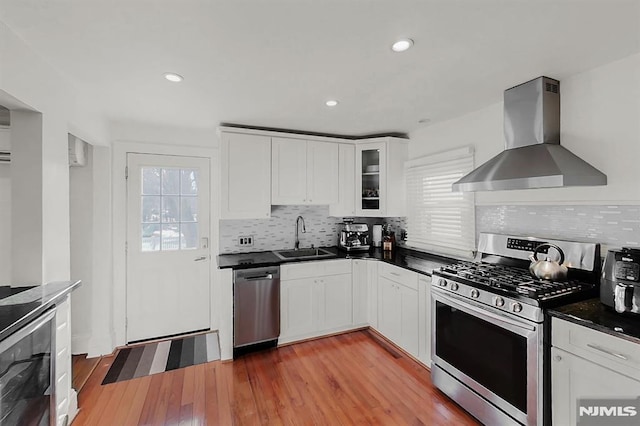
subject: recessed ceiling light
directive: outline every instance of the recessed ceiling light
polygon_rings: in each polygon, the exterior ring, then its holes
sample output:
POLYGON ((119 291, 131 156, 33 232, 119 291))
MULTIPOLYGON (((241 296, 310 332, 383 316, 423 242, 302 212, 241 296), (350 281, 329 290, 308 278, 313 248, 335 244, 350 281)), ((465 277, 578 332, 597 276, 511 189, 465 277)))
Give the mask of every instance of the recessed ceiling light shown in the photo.
POLYGON ((330 107, 334 107, 338 105, 338 101, 336 100, 329 100, 325 102, 326 106, 330 107))
POLYGON ((165 79, 171 82, 179 82, 183 81, 184 78, 180 75, 175 73, 165 73, 164 75, 165 79))
POLYGON ((414 43, 413 40, 409 39, 402 39, 393 43, 392 47, 391 47, 394 52, 403 52, 407 50, 412 47, 414 43))

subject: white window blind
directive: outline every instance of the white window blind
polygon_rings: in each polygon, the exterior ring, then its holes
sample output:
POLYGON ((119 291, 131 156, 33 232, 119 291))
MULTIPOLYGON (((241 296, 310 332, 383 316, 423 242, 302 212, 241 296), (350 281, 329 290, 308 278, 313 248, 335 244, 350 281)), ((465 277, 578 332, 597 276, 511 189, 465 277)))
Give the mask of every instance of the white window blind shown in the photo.
POLYGON ((407 245, 417 248, 445 254, 467 257, 471 257, 475 246, 475 209, 474 194, 470 192, 452 192, 450 185, 473 169, 473 149, 468 147, 423 157, 406 163, 407 203, 407 222, 408 234, 407 245))

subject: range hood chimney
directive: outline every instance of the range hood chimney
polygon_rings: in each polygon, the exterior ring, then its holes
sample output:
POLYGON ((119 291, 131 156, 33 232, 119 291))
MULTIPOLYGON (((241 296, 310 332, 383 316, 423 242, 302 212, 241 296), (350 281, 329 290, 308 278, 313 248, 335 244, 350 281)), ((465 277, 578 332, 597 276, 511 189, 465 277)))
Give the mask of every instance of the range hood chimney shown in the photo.
POLYGON ((505 150, 460 179, 452 185, 453 191, 470 191, 503 190, 573 186, 594 186, 607 184, 607 176, 560 145, 560 100, 559 81, 545 77, 540 77, 504 91, 504 120, 505 150))

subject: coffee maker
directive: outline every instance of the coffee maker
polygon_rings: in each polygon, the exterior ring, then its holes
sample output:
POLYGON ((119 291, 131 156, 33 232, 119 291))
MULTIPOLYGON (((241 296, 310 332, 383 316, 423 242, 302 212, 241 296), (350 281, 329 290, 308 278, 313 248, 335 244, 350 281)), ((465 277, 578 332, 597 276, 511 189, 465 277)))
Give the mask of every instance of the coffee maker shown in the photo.
POLYGON ((366 223, 356 223, 345 221, 343 225, 343 229, 341 230, 338 244, 339 248, 348 252, 357 251, 368 251, 370 247, 370 238, 368 226, 366 223))
POLYGON ((619 313, 629 313, 640 314, 640 248, 634 248, 624 247, 620 250, 609 250, 603 266, 603 272, 600 287, 600 299, 603 304, 612 308, 619 313))

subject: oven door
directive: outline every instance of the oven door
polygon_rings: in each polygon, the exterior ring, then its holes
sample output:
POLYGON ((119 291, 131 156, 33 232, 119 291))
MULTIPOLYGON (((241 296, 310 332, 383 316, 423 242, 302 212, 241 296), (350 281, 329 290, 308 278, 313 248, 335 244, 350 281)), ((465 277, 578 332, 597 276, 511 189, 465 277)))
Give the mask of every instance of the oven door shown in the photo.
POLYGON ((542 424, 542 384, 543 376, 542 361, 543 357, 542 324, 526 321, 493 308, 432 288, 432 360, 435 365, 453 377, 453 382, 463 386, 453 392, 445 392, 470 412, 485 421, 505 415, 499 412, 484 416, 497 408, 522 424, 533 425, 542 424), (469 408, 465 406, 465 395, 474 401, 469 408))

